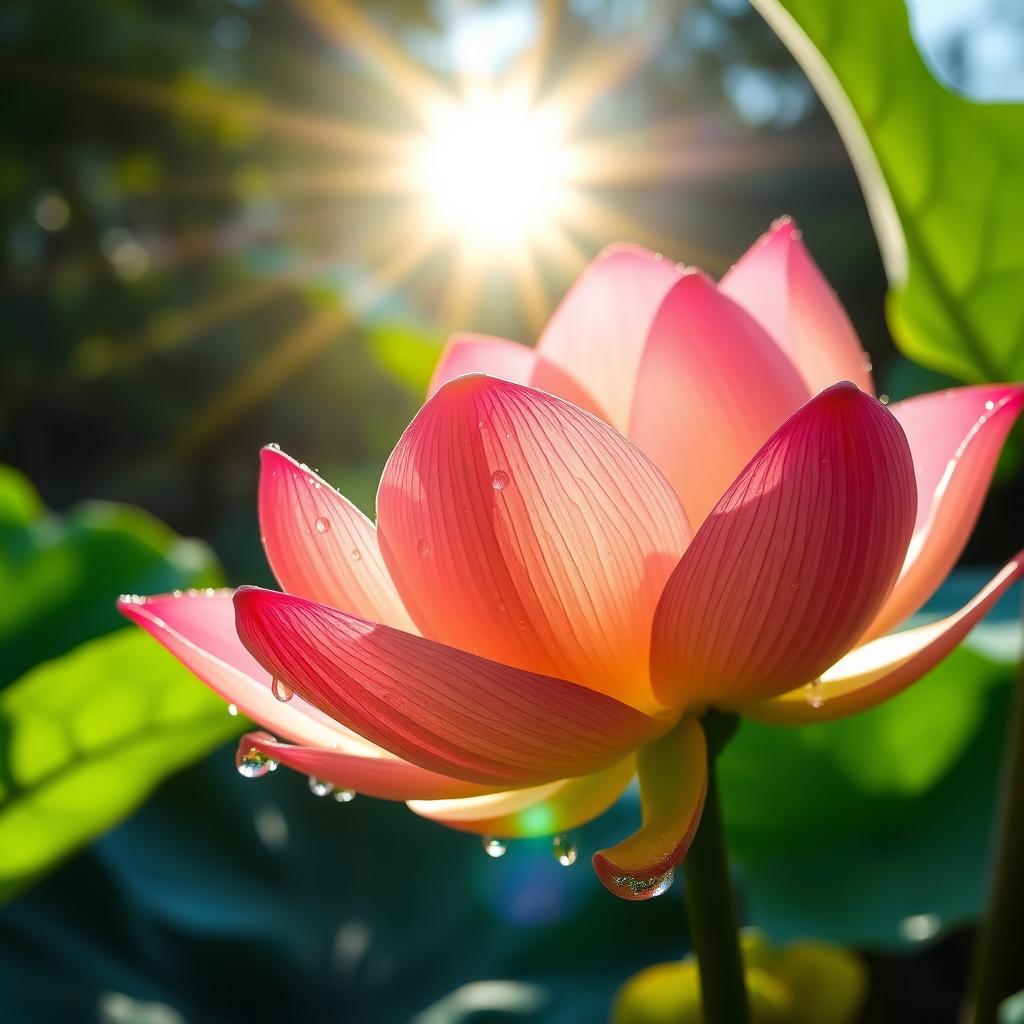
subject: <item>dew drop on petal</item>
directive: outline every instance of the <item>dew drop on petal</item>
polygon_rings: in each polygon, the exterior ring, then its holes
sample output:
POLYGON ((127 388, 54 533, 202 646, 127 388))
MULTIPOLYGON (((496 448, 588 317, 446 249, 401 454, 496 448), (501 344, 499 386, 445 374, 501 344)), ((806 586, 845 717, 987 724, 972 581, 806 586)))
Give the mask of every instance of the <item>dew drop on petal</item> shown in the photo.
POLYGON ((614 887, 624 896, 635 899, 639 897, 650 898, 662 895, 670 889, 674 881, 675 873, 674 867, 663 874, 651 878, 641 879, 628 874, 612 876, 611 881, 614 887))
POLYGON ((497 608, 499 612, 504 612, 507 610, 507 606, 504 600, 500 599, 497 602, 497 608))
POLYGON ((293 690, 291 686, 283 680, 274 677, 271 684, 271 689, 273 694, 276 699, 282 702, 287 702, 293 697, 293 690))
POLYGON ((986 411, 993 411, 995 407, 995 403, 991 400, 986 400, 984 407, 986 411))
POLYGON ((351 559, 354 561, 360 561, 362 557, 358 549, 352 549, 351 554, 351 559))
POLYGON ((318 797, 324 797, 333 792, 334 786, 332 783, 319 779, 313 776, 309 776, 308 781, 308 785, 311 793, 318 797))
POLYGON ((355 799, 356 795, 357 795, 355 790, 344 788, 334 790, 333 797, 336 802, 343 803, 348 803, 355 799))
POLYGON ((500 492, 505 490, 510 482, 509 474, 501 470, 497 470, 491 476, 491 484, 493 489, 500 492))
POLYGON ((507 844, 501 840, 497 838, 489 836, 484 836, 482 840, 483 851, 490 857, 496 859, 502 857, 507 851, 507 844))
POLYGON ((809 706, 816 709, 821 707, 824 703, 824 696, 822 684, 820 679, 808 683, 806 687, 806 699, 809 706))
POLYGON ((235 717, 238 715, 238 708, 234 703, 230 703, 227 707, 227 711, 230 716, 235 717))
POLYGON ((316 517, 315 524, 316 532, 322 535, 328 533, 331 527, 330 520, 324 516, 316 517))
POLYGON ((560 865, 568 867, 576 863, 578 856, 578 849, 576 844, 568 835, 556 835, 552 842, 552 849, 553 855, 560 865))
POLYGON ((425 558, 429 556, 430 552, 430 547, 429 542, 425 539, 421 539, 418 544, 417 549, 420 556, 425 558))
POLYGON ((276 769, 278 763, 256 747, 251 747, 244 754, 240 754, 236 759, 236 766, 239 773, 246 778, 259 778, 276 769))

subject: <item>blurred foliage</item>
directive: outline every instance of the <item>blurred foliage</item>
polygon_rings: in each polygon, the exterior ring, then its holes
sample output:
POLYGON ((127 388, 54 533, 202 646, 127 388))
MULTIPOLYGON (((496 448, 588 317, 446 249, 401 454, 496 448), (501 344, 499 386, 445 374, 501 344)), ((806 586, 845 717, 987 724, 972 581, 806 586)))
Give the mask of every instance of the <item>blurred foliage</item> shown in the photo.
POLYGON ((753 0, 796 54, 844 133, 870 203, 892 286, 888 310, 894 337, 910 358, 969 381, 1024 379, 1024 301, 1020 289, 1024 260, 1019 240, 1024 228, 1020 175, 1024 160, 1024 104, 973 102, 948 90, 928 70, 911 36, 906 5, 900 0, 870 0, 854 5, 802 0, 753 0), (863 134, 875 157, 863 152, 863 134), (789 16, 800 26, 794 32, 789 16), (841 93, 831 82, 836 75, 841 93))
MULTIPOLYGON (((867 984, 867 971, 857 956, 837 946, 811 941, 796 942, 776 950, 760 933, 749 929, 740 938, 753 1024, 852 1024, 864 1002, 867 984)), ((650 966, 628 980, 616 996, 611 1015, 612 1024, 702 1024, 700 977, 696 960, 690 956, 686 960, 650 966)))
POLYGON ((144 634, 126 629, 114 606, 119 593, 130 591, 157 592, 219 583, 219 568, 205 544, 184 540, 140 510, 106 503, 87 503, 60 517, 46 511, 28 481, 9 467, 0 467, 0 587, 17 598, 0 604, 0 897, 5 899, 75 847, 126 815, 166 776, 241 730, 243 724, 226 716, 223 704, 144 634))

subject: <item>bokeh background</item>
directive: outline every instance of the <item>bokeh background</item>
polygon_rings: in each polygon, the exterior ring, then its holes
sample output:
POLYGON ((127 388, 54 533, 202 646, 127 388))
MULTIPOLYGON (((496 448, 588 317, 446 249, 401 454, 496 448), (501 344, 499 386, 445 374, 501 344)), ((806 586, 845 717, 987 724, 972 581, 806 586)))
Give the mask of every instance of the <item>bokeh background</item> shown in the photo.
MULTIPOLYGON (((863 338, 881 390, 894 400, 955 382, 909 362, 893 348, 884 319, 885 277, 859 187, 837 134, 799 68, 746 0, 478 0, 384 0, 325 18, 326 4, 261 0, 21 2, 0 9, 0 357, 0 461, 17 470, 1 478, 0 685, 11 687, 36 665, 120 629, 111 607, 118 592, 271 581, 260 548, 254 501, 259 446, 272 441, 313 466, 370 513, 380 466, 418 405, 446 334, 465 328, 531 341, 573 277, 607 242, 631 239, 719 275, 780 213, 792 214, 863 338), (468 77, 497 80, 524 67, 573 107, 572 138, 600 141, 619 169, 584 186, 586 205, 559 248, 534 252, 526 267, 490 252, 468 259, 454 237, 425 244, 421 200, 392 179, 394 155, 379 134, 416 136, 415 101, 427 80, 449 88, 468 77)), ((0 861, 0 1020, 170 1024, 245 1021, 600 1021, 616 987, 639 966, 686 951, 682 893, 636 907, 608 898, 582 862, 637 813, 632 799, 577 836, 581 865, 564 870, 543 843, 523 843, 491 862, 474 839, 445 832, 390 804, 315 801, 297 776, 244 782, 232 770, 232 738, 243 726, 206 704, 162 746, 79 779, 93 740, 70 745, 50 773, 76 787, 54 807, 37 801, 27 821, 10 768, 1 768, 0 838, 11 833, 17 864, 0 861), (124 823, 83 847, 78 845, 137 805, 164 775, 199 756, 124 823)), ((1015 650, 1012 601, 927 684, 859 721, 792 734, 746 725, 722 770, 745 917, 779 941, 810 934, 861 948, 873 971, 865 1021, 953 1021, 972 918, 981 896, 1002 720, 1015 650)), ((914 0, 914 38, 937 77, 978 100, 1024 99, 1024 10, 1013 0, 914 0)), ((1023 480, 1020 436, 1013 436, 962 568, 931 609, 949 608, 1019 544, 1023 480)), ((86 652, 67 671, 82 687, 60 707, 71 718, 96 695, 158 685, 168 666, 140 660, 134 647, 86 652)), ((42 761, 55 742, 43 731, 34 740, 42 761)))

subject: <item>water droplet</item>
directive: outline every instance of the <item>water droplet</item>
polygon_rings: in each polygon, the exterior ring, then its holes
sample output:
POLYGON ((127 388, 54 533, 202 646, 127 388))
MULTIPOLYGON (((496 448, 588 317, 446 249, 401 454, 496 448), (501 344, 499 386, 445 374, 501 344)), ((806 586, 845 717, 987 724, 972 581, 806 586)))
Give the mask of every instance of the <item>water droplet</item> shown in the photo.
POLYGON ((496 491, 503 491, 510 484, 510 478, 507 472, 499 470, 493 473, 491 477, 491 482, 492 488, 496 491))
POLYGON ((519 619, 517 624, 520 629, 525 630, 527 625, 525 619, 519 619))
POLYGON ((500 599, 497 602, 497 608, 500 612, 504 612, 507 610, 507 606, 504 600, 500 599))
POLYGON ((334 791, 334 784, 317 778, 313 776, 309 776, 308 781, 308 785, 311 793, 318 797, 325 797, 334 791))
POLYGON ((889 395, 883 393, 878 396, 880 402, 884 405, 888 405, 890 401, 889 395))
POLYGON ((505 437, 510 440, 512 436, 511 432, 506 432, 505 437))
POLYGON ((230 703, 227 707, 227 711, 230 716, 235 717, 238 715, 238 708, 234 703, 230 703))
POLYGON ((287 702, 293 697, 293 691, 290 685, 281 679, 273 678, 271 686, 272 692, 276 699, 282 702, 287 702))
POLYGON ((355 790, 344 788, 334 790, 333 798, 336 802, 343 803, 348 803, 355 799, 357 794, 355 790))
POLYGON ((995 407, 995 403, 991 400, 986 400, 984 407, 986 411, 992 411, 995 407))
POLYGON ((484 420, 479 420, 477 425, 479 429, 483 430, 486 426, 486 424, 484 420))
POLYGON ((578 855, 578 849, 574 841, 567 835, 559 835, 554 837, 552 844, 553 854, 558 863, 565 867, 571 866, 577 861, 578 855))
POLYGON ((794 577, 790 581, 790 587, 791 591, 795 592, 799 590, 801 584, 799 578, 794 577))
POLYGON ((281 450, 279 443, 271 443, 266 446, 270 449, 277 451, 281 450))
POLYGON ((865 360, 863 366, 863 370, 868 373, 872 372, 873 368, 873 363, 869 360, 865 360))
POLYGON ((360 561, 362 556, 358 549, 352 549, 351 554, 351 559, 354 561, 360 561))
POLYGON ((507 844, 498 838, 488 836, 484 836, 482 840, 482 844, 484 851, 489 857, 497 859, 503 856, 507 851, 507 844))
POLYGON ((660 261, 664 259, 664 257, 663 253, 658 252, 654 254, 654 260, 656 261, 660 261))
POLYGON ((818 679, 807 684, 806 689, 806 699, 809 706, 816 709, 821 707, 824 703, 824 695, 821 681, 818 679))
POLYGON ((259 778, 277 769, 277 762, 256 747, 252 747, 236 758, 236 766, 239 773, 246 778, 259 778))
POLYGON ((620 875, 612 876, 611 881, 620 894, 627 898, 638 899, 652 898, 663 894, 670 889, 674 881, 675 872, 673 868, 663 874, 643 879, 630 875, 620 875))
POLYGON ((327 517, 321 516, 315 520, 315 528, 318 534, 325 534, 330 530, 331 526, 330 520, 327 517))
POLYGON ((429 542, 425 539, 421 539, 418 544, 417 548, 418 552, 421 557, 428 557, 430 553, 430 547, 429 542))

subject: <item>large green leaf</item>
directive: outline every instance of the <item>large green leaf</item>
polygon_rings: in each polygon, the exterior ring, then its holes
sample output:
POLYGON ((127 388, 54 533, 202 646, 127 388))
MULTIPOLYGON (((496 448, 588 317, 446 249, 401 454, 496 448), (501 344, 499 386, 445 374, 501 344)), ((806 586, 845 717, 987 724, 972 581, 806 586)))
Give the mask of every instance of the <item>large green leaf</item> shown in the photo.
POLYGON ((238 731, 239 723, 226 714, 223 702, 141 631, 127 629, 82 645, 71 653, 38 666, 0 693, 0 899, 8 896, 78 844, 124 817, 168 774, 185 765, 238 731))
POLYGON ((880 244, 891 287, 888 314, 894 337, 909 357, 965 380, 1019 379, 1024 375, 1024 249, 1019 242, 1024 232, 1024 178, 1024 108, 1019 104, 974 103, 949 91, 932 76, 914 45, 903 0, 752 0, 801 64, 835 121, 858 172, 880 244))
POLYGON ((63 517, 46 512, 28 481, 14 470, 0 467, 0 592, 18 597, 0 602, 0 688, 39 662, 68 652, 78 644, 121 627, 124 623, 114 608, 117 596, 123 592, 155 593, 181 588, 215 586, 222 581, 215 559, 205 544, 182 538, 153 517, 134 507, 103 502, 83 502, 63 517))

